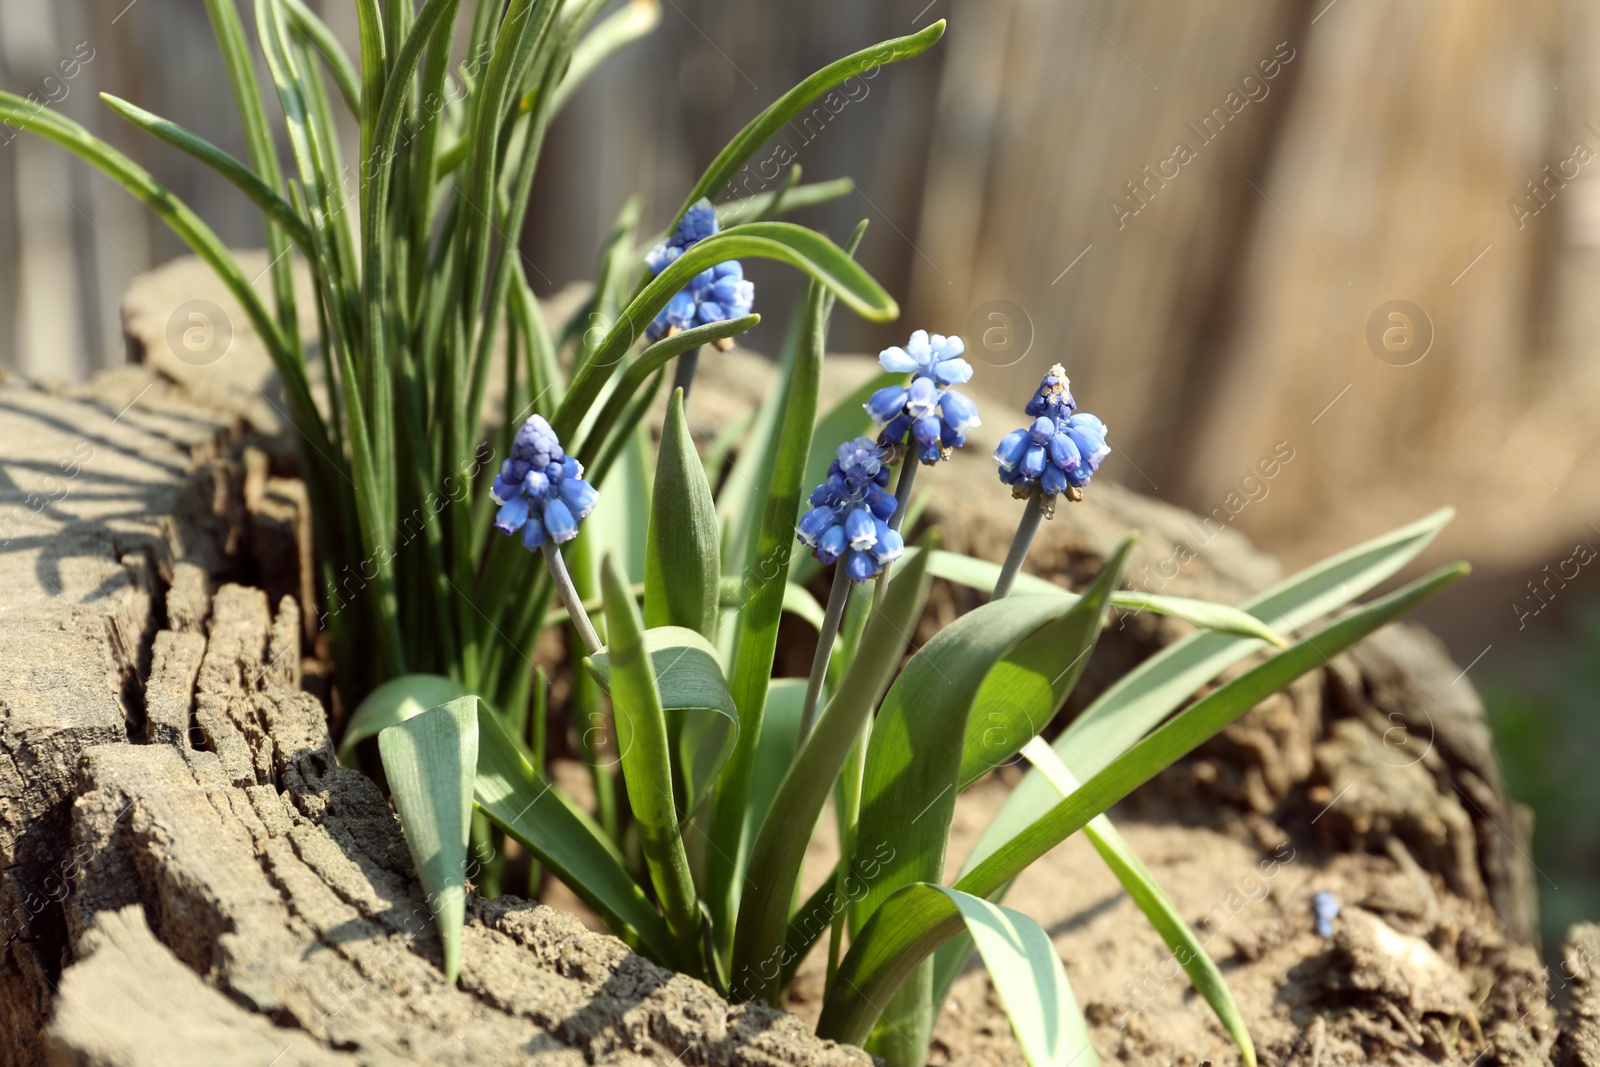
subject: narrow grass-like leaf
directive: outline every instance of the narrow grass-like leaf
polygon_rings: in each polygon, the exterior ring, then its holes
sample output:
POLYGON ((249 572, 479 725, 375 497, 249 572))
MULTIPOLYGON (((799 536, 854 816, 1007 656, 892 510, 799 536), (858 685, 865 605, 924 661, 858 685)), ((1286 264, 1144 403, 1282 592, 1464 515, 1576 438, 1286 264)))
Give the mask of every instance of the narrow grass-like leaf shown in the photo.
POLYGON ((789 264, 813 277, 860 316, 876 322, 890 321, 899 313, 897 304, 878 283, 841 248, 822 235, 790 223, 764 221, 730 228, 696 243, 649 282, 627 308, 574 379, 552 424, 560 437, 572 433, 624 355, 668 301, 702 271, 728 259, 766 258, 789 264))
POLYGON ((492 712, 479 703, 479 752, 474 801, 492 822, 528 849, 540 862, 601 916, 613 933, 658 962, 679 969, 695 969, 693 959, 683 959, 667 925, 643 891, 628 874, 623 859, 598 826, 559 787, 535 771, 517 743, 512 740, 492 712))
POLYGON ((725 228, 745 222, 760 221, 800 211, 844 198, 854 192, 856 187, 852 179, 846 177, 815 183, 797 184, 781 192, 781 200, 777 189, 723 202, 717 205, 719 225, 725 228))
POLYGON ((455 680, 439 675, 417 673, 394 678, 372 690, 358 706, 346 726, 338 754, 339 762, 353 766, 355 749, 361 742, 432 708, 471 694, 455 680))
MULTIPOLYGON (((781 956, 801 864, 824 803, 865 720, 884 693, 925 605, 928 589, 927 552, 900 570, 882 602, 874 608, 863 633, 859 652, 786 773, 752 847, 736 929, 730 979, 737 998, 776 1000, 780 967, 773 965, 781 956)), ((925 538, 925 547, 937 547, 937 531, 925 538)))
POLYGON ((807 680, 799 678, 773 679, 769 688, 762 735, 755 757, 755 768, 747 807, 745 841, 746 855, 768 813, 795 754, 807 680))
MULTIPOLYGON (((675 779, 685 787, 679 811, 692 813, 704 798, 730 755, 738 733, 737 713, 713 645, 699 633, 682 627, 670 626, 645 630, 642 640, 656 678, 662 707, 674 736, 675 779)), ((602 650, 587 659, 589 670, 603 690, 612 690, 610 651, 602 650)))
MULTIPOLYGON (((1253 639, 1213 633, 1196 633, 1178 640, 1119 679, 1073 721, 1052 746, 1080 781, 1096 774, 1208 682, 1263 646, 1253 639)), ((1242 609, 1283 632, 1291 632, 1356 599, 1399 571, 1429 544, 1454 513, 1445 509, 1303 570, 1244 605, 1242 609)), ((973 855, 987 852, 1051 807, 1053 791, 1040 775, 1030 771, 1009 797, 982 836, 973 855)))
POLYGON ((914 34, 885 41, 836 61, 817 71, 770 105, 743 128, 713 161, 691 191, 675 217, 674 222, 702 197, 715 199, 731 179, 758 149, 805 108, 835 86, 851 78, 872 78, 887 64, 911 58, 924 52, 942 36, 946 25, 942 18, 914 34))
MULTIPOLYGON (((1088 779, 1078 790, 971 866, 953 888, 985 898, 999 891, 1031 863, 1168 766, 1191 751, 1273 693, 1409 611, 1467 572, 1465 563, 1441 569, 1337 621, 1202 698, 1088 779)), ((827 996, 818 1028, 819 1036, 857 1043, 867 1034, 878 1009, 930 953, 962 928, 952 906, 930 907, 926 898, 904 890, 884 902, 862 929, 840 967, 838 979, 827 996)))
POLYGON ((686 957, 692 958, 701 941, 700 911, 673 796, 673 768, 663 707, 654 666, 646 650, 640 614, 614 558, 608 556, 601 566, 601 587, 605 597, 611 692, 625 785, 650 875, 668 922, 686 957))
POLYGON ((100 93, 101 99, 124 119, 154 135, 211 167, 236 187, 273 221, 283 228, 286 234, 309 259, 313 254, 309 230, 290 204, 271 189, 261 177, 243 163, 191 131, 108 93, 100 93))
MULTIPOLYGON (((1092 845, 1157 932, 1237 1045, 1247 1067, 1255 1067, 1257 1061, 1252 1039, 1219 969, 1206 952, 1204 945, 1178 912, 1175 905, 1137 857, 1105 814, 1100 814, 1083 828, 1092 845)), ((1077 780, 1044 739, 1037 737, 1024 746, 1023 753, 1048 781, 1063 800, 1079 788, 1077 780)))
POLYGON ((659 23, 661 15, 660 0, 630 0, 627 4, 594 26, 573 51, 566 73, 556 87, 551 105, 552 111, 559 111, 571 95, 606 58, 653 31, 659 23))
POLYGON ((467 845, 472 813, 473 784, 478 750, 478 698, 466 695, 382 730, 377 740, 394 804, 405 832, 405 838, 442 939, 446 981, 454 983, 459 970, 462 928, 464 923, 467 845))
POLYGON ((361 107, 360 73, 328 26, 300 0, 284 0, 289 20, 294 29, 309 40, 324 60, 351 113, 359 119, 361 107))
POLYGON ((646 627, 684 626, 709 638, 715 638, 720 578, 719 532, 711 490, 683 410, 684 393, 676 389, 669 401, 657 465, 646 549, 644 615, 646 627))
MULTIPOLYGON (((761 315, 753 314, 735 319, 725 320, 699 326, 664 337, 650 346, 628 365, 591 425, 583 444, 575 453, 586 465, 599 455, 605 442, 616 432, 624 432, 631 428, 626 421, 618 423, 622 413, 650 377, 683 352, 728 337, 736 336, 760 323, 761 315)), ((558 392, 554 398, 558 404, 562 394, 558 392)))

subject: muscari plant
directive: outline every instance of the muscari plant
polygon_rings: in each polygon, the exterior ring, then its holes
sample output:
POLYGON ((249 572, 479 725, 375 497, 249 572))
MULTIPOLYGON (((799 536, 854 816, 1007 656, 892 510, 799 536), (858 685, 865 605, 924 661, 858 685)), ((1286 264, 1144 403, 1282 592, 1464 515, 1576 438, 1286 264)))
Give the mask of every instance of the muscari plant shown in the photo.
POLYGON ((1261 701, 1439 590, 1466 570, 1448 566, 1359 608, 1349 605, 1410 563, 1449 518, 1441 512, 1307 569, 1237 608, 1122 589, 1131 536, 1080 594, 1023 572, 1028 545, 1061 496, 1077 502, 1109 450, 1105 424, 1076 409, 1063 368, 1053 366, 994 455, 1001 483, 1026 502, 1004 566, 941 550, 937 528, 908 546, 916 471, 950 458, 979 424, 960 338, 918 333, 880 356, 884 374, 819 412, 827 324, 836 300, 872 322, 894 319, 896 303, 853 259, 865 224, 843 245, 774 216, 848 194, 848 181, 801 185, 797 166, 774 189, 750 188, 748 161, 776 131, 842 85, 930 48, 945 23, 862 50, 820 70, 757 115, 711 163, 660 236, 643 237, 636 203, 626 205, 602 251, 591 298, 558 329, 549 329, 515 252, 548 124, 587 74, 658 21, 655 0, 496 0, 357 1, 361 52, 353 60, 301 0, 252 0, 267 81, 261 84, 236 0, 207 0, 249 152, 246 161, 135 105, 105 96, 118 115, 211 167, 262 211, 270 299, 203 221, 133 161, 67 118, 0 92, 0 121, 43 135, 86 158, 153 208, 220 276, 274 361, 311 498, 326 625, 341 699, 353 706, 340 757, 357 762, 372 739, 441 935, 446 975, 457 976, 470 868, 481 892, 497 892, 498 863, 468 864, 471 849, 512 838, 639 952, 739 999, 780 1002, 802 959, 827 941, 821 1035, 871 1047, 893 1065, 923 1062, 937 1005, 974 948, 989 969, 1029 1063, 1094 1062, 1087 1029, 1047 935, 1001 901, 1013 879, 1053 846, 1081 830, 1161 935, 1250 1064, 1255 1055, 1228 989, 1198 940, 1104 815, 1107 808, 1261 701), (742 260, 785 262, 810 278, 765 401, 700 454, 684 409, 702 346, 724 347, 759 321, 742 260), (1046 743, 1112 610, 1165 612, 1195 629, 1116 681, 1046 743), (532 656, 542 630, 565 629, 566 720, 590 763, 597 810, 587 811, 550 778, 544 752, 550 691, 532 656), (1032 764, 951 882, 943 877, 954 808, 961 790, 1020 755, 1032 764), (842 859, 811 898, 798 899, 801 863, 832 793, 842 859), (911 649, 935 577, 990 597, 911 649), (777 677, 779 621, 786 612, 820 637, 809 677, 777 677), (356 168, 344 167, 334 114, 345 108, 360 132, 356 168), (659 446, 645 427, 669 363, 675 367, 659 446), (311 279, 309 307, 295 290, 296 269, 311 279), (284 119, 286 153, 272 131, 271 112, 284 119))

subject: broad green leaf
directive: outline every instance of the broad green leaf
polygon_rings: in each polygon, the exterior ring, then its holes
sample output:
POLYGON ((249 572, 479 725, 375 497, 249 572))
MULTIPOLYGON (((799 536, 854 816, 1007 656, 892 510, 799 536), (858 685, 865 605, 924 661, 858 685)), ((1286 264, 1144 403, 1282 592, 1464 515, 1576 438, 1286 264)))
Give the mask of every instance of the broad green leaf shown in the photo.
POLYGON ((668 732, 654 665, 645 645, 640 614, 614 558, 608 556, 601 566, 601 588, 605 597, 611 691, 623 779, 651 879, 673 935, 691 959, 701 942, 700 911, 673 795, 673 768, 668 732))
POLYGON ((1036 921, 1021 913, 943 886, 935 886, 954 903, 978 949, 1029 1067, 1097 1067, 1099 1062, 1089 1036, 1087 1024, 1073 996, 1064 969, 1048 934, 1036 921))
MULTIPOLYGON (((1105 814, 1094 817, 1083 830, 1090 842, 1166 944, 1240 1050, 1247 1067, 1255 1067, 1257 1060, 1252 1040, 1226 982, 1200 940, 1179 913, 1175 905, 1137 857, 1105 814)), ((1024 754, 1049 782, 1063 800, 1079 788, 1077 779, 1043 739, 1036 737, 1023 747, 1024 754)))
POLYGON ((682 626, 714 639, 717 621, 720 578, 719 530, 710 486, 683 411, 684 393, 676 389, 669 401, 657 463, 648 530, 645 569, 644 619, 646 627, 682 626))
POLYGON ((790 223, 763 221, 734 227, 699 241, 648 283, 626 309, 595 350, 593 358, 575 376, 552 423, 559 437, 571 435, 624 355, 668 301, 703 270, 732 258, 766 258, 786 263, 808 274, 862 317, 875 322, 891 321, 898 313, 898 306, 880 285, 843 250, 822 235, 790 223))
POLYGON ((941 18, 915 34, 882 42, 836 61, 814 73, 768 107, 742 129, 713 161, 691 191, 675 217, 675 221, 701 198, 715 199, 751 156, 768 140, 813 101, 849 78, 873 78, 883 66, 921 54, 943 35, 946 23, 941 18))
MULTIPOLYGON (((942 880, 957 792, 967 779, 1006 760, 1049 722, 1076 682, 1103 625, 1109 593, 1117 585, 1135 538, 1130 537, 1107 563, 1086 597, 1016 596, 990 602, 958 618, 927 642, 900 672, 874 723, 864 776, 857 848, 859 855, 876 856, 885 843, 894 850, 850 909, 851 927, 857 930, 886 898, 904 885, 942 880)), ((886 1005, 873 1049, 894 1060, 890 1047, 906 1041, 925 1048, 933 1025, 932 960, 919 966, 919 974, 886 1005)), ((852 873, 864 874, 852 860, 852 873)))
POLYGON ((982 897, 938 884, 915 883, 899 889, 869 923, 871 942, 854 944, 826 998, 817 1029, 818 1036, 848 1044, 862 1044, 879 1014, 875 994, 899 986, 911 973, 917 957, 925 956, 938 936, 967 931, 977 943, 1027 1062, 1058 1067, 1099 1064, 1084 1021, 1047 933, 1023 914, 991 904, 982 897), (875 949, 892 943, 901 953, 896 957, 880 958, 875 949), (871 991, 856 982, 864 973, 873 976, 871 991), (865 961, 873 965, 869 971, 859 967, 865 961))
POLYGON ((768 812, 795 754, 807 679, 797 678, 772 679, 769 691, 761 738, 755 756, 755 766, 747 811, 745 839, 747 852, 768 812))
MULTIPOLYGON (((1187 598, 1117 589, 1112 595, 1111 605, 1125 609, 1150 612, 1180 619, 1202 629, 1262 640, 1278 647, 1287 647, 1287 641, 1256 616, 1243 609, 1187 598)), ((941 552, 931 566, 935 575, 982 592, 993 592, 1001 569, 999 565, 958 553, 941 552)), ((1074 595, 1056 584, 1035 576, 1022 573, 1017 575, 1014 592, 1027 594, 1074 595)))
POLYGON ((364 740, 435 707, 472 694, 459 683, 444 676, 429 674, 409 674, 392 679, 372 690, 357 708, 347 724, 338 752, 339 762, 355 767, 355 749, 364 740))
MULTIPOLYGON (((674 750, 676 779, 684 788, 681 811, 686 815, 696 810, 718 776, 734 746, 738 732, 738 716, 713 645, 702 635, 679 626, 647 629, 641 638, 654 672, 663 710, 676 739, 674 750)), ((603 690, 610 692, 612 684, 611 654, 605 648, 587 659, 589 670, 603 690)))
POLYGON ((532 855, 599 914, 618 937, 660 963, 681 970, 697 970, 696 959, 683 957, 665 922, 641 888, 628 876, 623 858, 605 837, 603 830, 557 786, 537 772, 491 711, 480 704, 478 766, 473 800, 492 822, 529 850, 532 855))
MULTIPOLYGON (((797 881, 808 844, 827 797, 864 722, 883 695, 926 603, 928 589, 927 552, 901 569, 867 622, 858 654, 786 772, 750 852, 748 879, 738 913, 730 979, 741 998, 777 999, 778 968, 769 976, 763 963, 777 957, 785 940, 797 881)), ((937 546, 936 531, 924 539, 927 547, 937 546)))
MULTIPOLYGON (((1178 640, 1119 679, 1075 719, 1052 746, 1080 780, 1094 775, 1172 712, 1200 688, 1261 647, 1256 640, 1215 633, 1196 633, 1178 640)), ((1283 632, 1291 632, 1354 600, 1390 577, 1418 555, 1454 513, 1445 508, 1413 523, 1314 565, 1246 603, 1242 609, 1283 632)), ((1030 771, 1004 804, 982 836, 973 855, 988 851, 1050 808, 1052 792, 1041 776, 1030 771)))
POLYGON ((443 942, 444 968, 447 981, 453 983, 458 975, 464 919, 468 837, 472 814, 473 783, 478 753, 478 698, 465 695, 383 730, 377 738, 384 769, 407 844, 443 942))
MULTIPOLYGON (((982 857, 953 885, 956 890, 987 898, 1000 891, 1028 865, 1178 759, 1186 755, 1264 699, 1412 609, 1468 572, 1465 563, 1445 567, 1335 622, 1204 697, 1124 753, 1016 835, 982 857)), ((860 1041, 876 1013, 872 1005, 886 1003, 904 979, 935 949, 962 929, 952 907, 941 910, 903 889, 872 914, 843 961, 817 1027, 819 1036, 845 1041, 860 1041)))

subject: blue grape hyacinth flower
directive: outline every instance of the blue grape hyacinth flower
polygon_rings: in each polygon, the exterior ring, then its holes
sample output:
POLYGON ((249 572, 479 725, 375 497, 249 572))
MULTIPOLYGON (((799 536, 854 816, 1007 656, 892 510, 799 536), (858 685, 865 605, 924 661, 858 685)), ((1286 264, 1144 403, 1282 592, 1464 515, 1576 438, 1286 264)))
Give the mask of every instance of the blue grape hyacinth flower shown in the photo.
POLYGON ((1042 491, 1045 516, 1052 516, 1056 496, 1065 494, 1071 501, 1081 501, 1083 490, 1111 450, 1106 441, 1107 427, 1097 416, 1077 411, 1064 368, 1059 363, 1052 366, 1024 410, 1035 417, 1033 424, 1009 433, 992 454, 999 467, 999 479, 1012 487, 1015 498, 1028 499, 1036 486, 1042 491))
POLYGON ((541 416, 534 413, 515 434, 510 453, 490 487, 490 496, 499 507, 493 526, 509 536, 520 532, 524 547, 535 551, 548 541, 559 544, 577 537, 579 523, 595 509, 599 495, 597 490, 583 479, 583 466, 574 458, 565 454, 552 426, 541 416))
MULTIPOLYGON (((743 277, 742 263, 729 259, 703 271, 673 297, 646 329, 647 337, 652 343, 670 334, 697 326, 748 315, 753 307, 754 286, 743 277)), ((652 274, 659 274, 696 243, 718 232, 719 226, 715 209, 709 200, 703 198, 688 210, 668 238, 645 254, 645 264, 652 274)), ((715 346, 725 351, 732 347, 732 338, 722 338, 715 346)))
POLYGON ((888 372, 913 374, 909 384, 888 386, 875 392, 864 406, 875 421, 884 424, 878 442, 897 458, 908 448, 913 448, 919 461, 930 465, 949 458, 953 451, 965 444, 968 431, 982 423, 973 400, 948 387, 965 383, 972 378, 973 368, 962 356, 965 344, 960 337, 932 334, 918 329, 904 348, 895 345, 880 352, 879 363, 888 372))
POLYGON ((894 496, 885 490, 890 474, 888 452, 870 438, 860 437, 840 445, 825 480, 810 496, 811 507, 798 523, 797 536, 820 563, 827 564, 841 560, 851 581, 859 584, 875 576, 904 553, 903 537, 887 525, 897 506, 894 496))

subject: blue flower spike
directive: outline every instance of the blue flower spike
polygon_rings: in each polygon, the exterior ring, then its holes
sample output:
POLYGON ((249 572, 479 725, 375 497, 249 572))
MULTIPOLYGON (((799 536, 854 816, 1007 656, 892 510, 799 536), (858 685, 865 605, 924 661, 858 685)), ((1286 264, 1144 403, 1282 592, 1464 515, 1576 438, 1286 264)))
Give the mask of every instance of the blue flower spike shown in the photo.
POLYGON ((919 462, 929 465, 949 459, 955 449, 964 446, 968 431, 982 423, 973 400, 949 387, 966 383, 972 378, 973 368, 963 357, 964 343, 959 336, 932 335, 920 329, 913 334, 905 347, 893 346, 880 352, 879 363, 886 371, 913 375, 907 385, 891 385, 875 392, 864 406, 873 419, 883 424, 878 443, 890 452, 892 462, 913 449, 919 462))
POLYGON ((534 413, 515 434, 509 457, 505 460, 489 491, 499 508, 493 526, 508 536, 520 533, 523 545, 531 551, 539 549, 547 540, 558 545, 577 537, 579 523, 593 511, 599 499, 598 491, 583 479, 583 466, 574 458, 565 454, 555 433, 544 417, 534 413))
POLYGON ((1028 499, 1036 487, 1042 491, 1044 517, 1052 517, 1057 495, 1075 502, 1083 500, 1083 491, 1111 449, 1106 441, 1107 427, 1096 415, 1078 412, 1064 368, 1057 363, 1050 368, 1024 410, 1035 418, 1031 425, 1007 433, 993 454, 1002 482, 1011 486, 1016 499, 1028 499))
POLYGON ((868 437, 860 437, 840 445, 825 481, 810 496, 811 507, 797 525, 797 537, 822 564, 840 562, 851 582, 860 584, 876 576, 905 552, 902 536, 886 524, 896 508, 895 497, 884 489, 890 478, 888 451, 868 437))
MULTIPOLYGON (((647 339, 652 342, 689 328, 748 315, 753 305, 754 284, 744 279, 741 262, 730 259, 703 271, 673 297, 646 329, 647 339)), ((670 236, 645 254, 645 264, 652 274, 659 274, 696 243, 718 232, 719 227, 715 209, 709 200, 702 198, 686 212, 670 236)), ((732 338, 723 338, 714 343, 720 351, 732 349, 732 338)))

